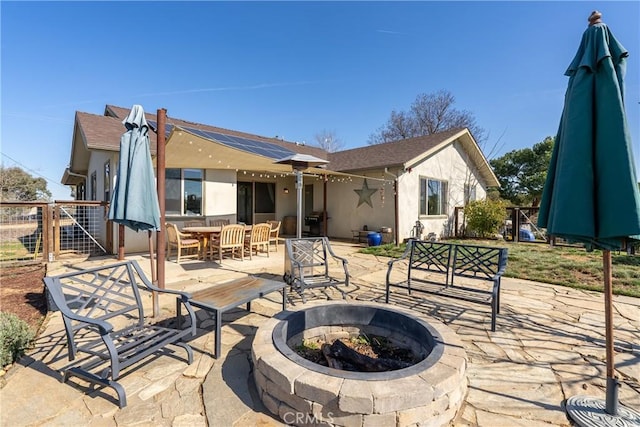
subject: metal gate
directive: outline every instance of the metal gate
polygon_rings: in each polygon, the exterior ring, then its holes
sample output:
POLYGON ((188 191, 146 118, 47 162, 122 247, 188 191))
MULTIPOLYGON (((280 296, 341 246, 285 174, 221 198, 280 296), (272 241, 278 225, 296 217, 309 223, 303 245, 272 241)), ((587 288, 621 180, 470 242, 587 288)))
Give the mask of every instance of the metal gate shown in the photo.
POLYGON ((107 226, 106 215, 109 203, 92 201, 57 201, 53 203, 33 202, 1 202, 0 207, 0 262, 22 262, 38 260, 45 262, 49 262, 66 257, 87 257, 108 254, 112 245, 111 227, 107 226))

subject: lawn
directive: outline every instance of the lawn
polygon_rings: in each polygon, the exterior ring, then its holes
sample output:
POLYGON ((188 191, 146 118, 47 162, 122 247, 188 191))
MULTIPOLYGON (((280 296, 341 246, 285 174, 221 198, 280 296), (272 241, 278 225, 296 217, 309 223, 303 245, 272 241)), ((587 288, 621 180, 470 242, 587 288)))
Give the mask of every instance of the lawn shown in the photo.
MULTIPOLYGON (((546 244, 520 243, 506 243, 502 241, 479 240, 464 240, 464 243, 503 247, 507 247, 509 251, 508 263, 505 276, 530 280, 582 289, 603 291, 603 274, 602 251, 588 252, 584 249, 579 247, 559 246, 552 247, 546 244)), ((640 255, 630 256, 623 252, 612 252, 612 262, 613 290, 614 294, 640 297, 640 255)), ((398 246, 389 244, 376 247, 363 248, 360 252, 374 254, 381 256, 398 257, 404 252, 404 245, 398 246)), ((448 240, 453 243, 462 242, 458 240, 448 240)))
POLYGON ((3 242, 0 246, 0 261, 12 261, 30 259, 34 259, 34 253, 27 248, 24 244, 17 240, 15 241, 11 241, 3 242))

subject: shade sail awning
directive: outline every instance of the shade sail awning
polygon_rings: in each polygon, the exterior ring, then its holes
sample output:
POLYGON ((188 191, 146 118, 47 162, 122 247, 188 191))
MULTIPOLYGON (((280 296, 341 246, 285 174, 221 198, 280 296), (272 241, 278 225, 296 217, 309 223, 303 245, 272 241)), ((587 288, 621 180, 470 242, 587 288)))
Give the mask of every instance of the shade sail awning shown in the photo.
MULTIPOLYGON (((274 163, 278 159, 256 154, 231 146, 212 138, 207 138, 176 126, 171 130, 166 143, 166 168, 175 168, 216 169, 240 171, 250 171, 286 174, 293 174, 293 169, 291 165, 274 163)), ((357 175, 333 171, 318 167, 310 167, 303 170, 304 174, 365 178, 375 180, 386 181, 382 179, 357 175)))

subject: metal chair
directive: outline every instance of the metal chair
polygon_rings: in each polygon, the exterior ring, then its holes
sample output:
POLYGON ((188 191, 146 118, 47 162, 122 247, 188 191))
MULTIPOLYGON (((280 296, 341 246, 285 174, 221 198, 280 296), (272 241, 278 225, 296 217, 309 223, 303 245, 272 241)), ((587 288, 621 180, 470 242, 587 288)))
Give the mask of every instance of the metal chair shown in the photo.
POLYGON ((166 347, 170 344, 182 347, 187 352, 186 363, 191 364, 193 360, 193 351, 187 341, 196 335, 196 316, 189 302, 190 294, 178 291, 158 288, 152 284, 136 261, 129 260, 110 265, 104 265, 87 269, 78 269, 56 276, 48 276, 43 279, 51 309, 61 312, 67 339, 68 358, 72 362, 62 369, 62 383, 74 376, 94 384, 88 390, 93 391, 94 385, 112 387, 118 395, 120 409, 128 405, 124 385, 118 382, 121 373, 129 366, 148 363, 150 357, 156 357, 162 354, 169 354, 166 347), (150 322, 150 316, 145 316, 145 304, 156 293, 173 295, 179 308, 186 308, 191 325, 185 329, 156 320, 150 322))
POLYGON ((270 234, 271 230, 271 226, 267 223, 262 223, 253 225, 249 236, 245 240, 245 250, 248 250, 250 259, 252 259, 252 255, 254 248, 257 254, 262 249, 269 257, 270 234))
POLYGON ((177 255, 177 263, 179 264, 182 258, 198 258, 200 254, 200 240, 193 237, 189 234, 182 233, 178 228, 176 224, 170 223, 165 223, 167 235, 167 260, 169 260, 171 256, 171 249, 176 247, 177 255), (195 249, 195 252, 191 253, 190 249, 195 249), (181 253, 186 250, 186 254, 181 253))
POLYGON ((338 256, 332 250, 327 237, 310 237, 310 238, 285 239, 285 248, 284 281, 302 297, 303 303, 306 303, 305 290, 310 288, 321 287, 333 287, 341 293, 343 298, 346 298, 346 293, 337 287, 341 285, 348 286, 350 278, 346 259, 338 256), (329 272, 329 265, 331 259, 338 262, 342 269, 342 274, 334 275, 329 272))

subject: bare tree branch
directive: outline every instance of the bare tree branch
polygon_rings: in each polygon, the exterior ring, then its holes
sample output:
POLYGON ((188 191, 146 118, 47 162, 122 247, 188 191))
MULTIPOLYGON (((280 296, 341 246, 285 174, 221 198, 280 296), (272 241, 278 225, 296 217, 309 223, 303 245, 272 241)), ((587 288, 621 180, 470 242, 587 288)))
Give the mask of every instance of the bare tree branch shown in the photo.
POLYGON ((419 94, 407 112, 393 110, 387 123, 370 136, 368 141, 370 145, 401 140, 408 138, 433 134, 455 128, 467 127, 480 145, 485 139, 485 130, 478 126, 472 113, 454 108, 455 98, 450 92, 442 90, 431 94, 419 94))
POLYGON ((338 151, 343 148, 344 142, 340 138, 336 136, 335 130, 330 130, 324 129, 314 135, 314 138, 316 143, 315 145, 323 149, 328 152, 334 152, 338 151))

